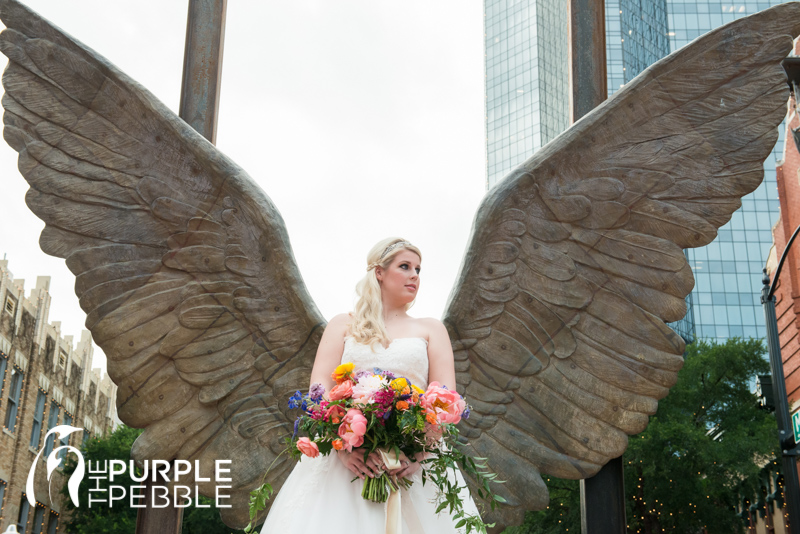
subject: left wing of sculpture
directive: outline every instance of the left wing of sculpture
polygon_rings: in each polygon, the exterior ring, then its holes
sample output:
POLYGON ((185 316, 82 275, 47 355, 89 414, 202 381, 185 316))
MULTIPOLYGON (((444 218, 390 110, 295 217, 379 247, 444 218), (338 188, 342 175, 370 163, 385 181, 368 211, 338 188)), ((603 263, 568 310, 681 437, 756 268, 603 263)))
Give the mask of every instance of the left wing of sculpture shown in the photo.
POLYGON ((790 2, 729 24, 702 37, 655 64, 506 177, 487 196, 477 214, 466 255, 445 315, 455 354, 459 386, 475 410, 460 426, 473 455, 489 458, 489 464, 507 483, 497 488, 510 503, 492 515, 501 524, 518 524, 525 509, 543 508, 549 500, 540 472, 562 478, 588 478, 627 448, 627 436, 641 432, 676 379, 683 362, 684 341, 664 323, 680 320, 686 312, 685 299, 695 283, 682 249, 707 245, 740 205, 740 199, 763 181, 763 161, 774 147, 789 94, 780 61, 792 50, 792 40, 800 31, 800 4, 790 2))
MULTIPOLYGON (((285 399, 297 388, 306 387, 324 321, 307 292, 294 261, 285 227, 276 207, 246 173, 124 73, 14 0, 0 0, 0 15, 7 28, 0 35, 0 50, 11 60, 3 75, 4 138, 19 154, 19 169, 30 185, 26 203, 46 224, 39 243, 46 253, 63 258, 76 277, 76 292, 87 315, 86 325, 108 358, 108 373, 118 386, 117 407, 123 423, 145 429, 132 448, 136 460, 198 460, 203 478, 214 472, 215 460, 231 460, 231 490, 221 490, 235 508, 221 510, 227 523, 240 527, 247 525, 249 492, 260 485, 264 472, 274 463, 269 480, 278 488, 295 462, 280 453, 293 429, 285 399)), ((214 498, 216 482, 194 480, 194 469, 183 482, 214 498)))

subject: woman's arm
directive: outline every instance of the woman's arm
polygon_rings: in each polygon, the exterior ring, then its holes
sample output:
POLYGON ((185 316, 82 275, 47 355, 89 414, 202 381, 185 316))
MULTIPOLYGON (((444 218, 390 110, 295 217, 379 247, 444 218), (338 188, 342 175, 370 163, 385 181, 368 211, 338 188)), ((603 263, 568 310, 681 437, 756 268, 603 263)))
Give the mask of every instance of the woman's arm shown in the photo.
POLYGON ((454 358, 450 338, 445 326, 438 320, 430 318, 425 320, 429 331, 428 355, 429 363, 428 383, 436 381, 452 390, 456 390, 456 382, 454 364, 454 358))
POLYGON ((334 384, 334 382, 331 376, 336 367, 341 363, 341 359, 344 347, 344 338, 347 334, 351 317, 347 314, 341 314, 332 318, 325 329, 319 344, 311 374, 311 384, 317 383, 322 384, 325 388, 326 393, 330 391, 334 384))
MULTIPOLYGON (((336 367, 341 364, 341 360, 344 348, 344 339, 348 332, 352 317, 348 314, 341 314, 332 318, 326 327, 319 345, 311 375, 311 384, 318 383, 322 384, 327 394, 335 384, 331 376, 336 367)), ((362 480, 367 476, 374 477, 381 469, 382 464, 379 455, 375 453, 370 454, 366 463, 364 459, 364 449, 359 448, 349 452, 345 450, 337 451, 337 456, 344 466, 362 480)))

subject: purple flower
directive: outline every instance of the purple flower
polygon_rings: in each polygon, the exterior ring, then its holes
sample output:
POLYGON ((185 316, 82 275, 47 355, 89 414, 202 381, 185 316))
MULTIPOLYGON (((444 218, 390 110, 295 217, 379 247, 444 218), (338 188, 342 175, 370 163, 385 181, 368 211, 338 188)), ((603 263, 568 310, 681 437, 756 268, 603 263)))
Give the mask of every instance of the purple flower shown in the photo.
POLYGON ((292 439, 294 439, 295 438, 297 434, 300 421, 300 417, 299 417, 295 420, 294 425, 294 427, 292 439))
POLYGON ((462 413, 461 416, 462 419, 468 419, 470 415, 471 411, 470 407, 468 404, 462 413))
POLYGON ((325 392, 325 389, 323 385, 319 383, 315 383, 311 385, 309 393, 310 397, 313 401, 318 402, 322 397, 325 392))
POLYGON ((369 376, 373 374, 368 371, 364 370, 359 370, 354 374, 354 378, 357 383, 359 380, 365 376, 369 376))

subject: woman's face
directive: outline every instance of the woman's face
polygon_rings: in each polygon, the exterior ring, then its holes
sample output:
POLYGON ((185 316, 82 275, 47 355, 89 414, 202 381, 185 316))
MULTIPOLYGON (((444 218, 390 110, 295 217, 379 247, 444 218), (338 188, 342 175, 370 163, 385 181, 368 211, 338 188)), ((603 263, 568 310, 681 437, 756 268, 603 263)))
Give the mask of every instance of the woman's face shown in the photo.
POLYGON ((406 303, 412 302, 416 298, 420 282, 419 276, 421 259, 416 253, 403 248, 392 260, 389 266, 384 269, 380 267, 376 267, 376 275, 381 285, 383 297, 406 303))

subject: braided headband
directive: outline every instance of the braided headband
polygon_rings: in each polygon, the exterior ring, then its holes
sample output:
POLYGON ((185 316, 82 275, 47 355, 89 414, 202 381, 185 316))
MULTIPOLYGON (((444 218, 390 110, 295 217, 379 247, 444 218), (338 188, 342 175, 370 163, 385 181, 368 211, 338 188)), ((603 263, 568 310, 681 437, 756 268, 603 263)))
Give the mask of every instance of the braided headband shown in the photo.
POLYGON ((383 260, 389 253, 398 248, 406 246, 411 246, 411 243, 406 241, 399 241, 388 246, 383 252, 377 262, 372 263, 367 266, 367 271, 371 270, 380 265, 381 260, 383 260))

